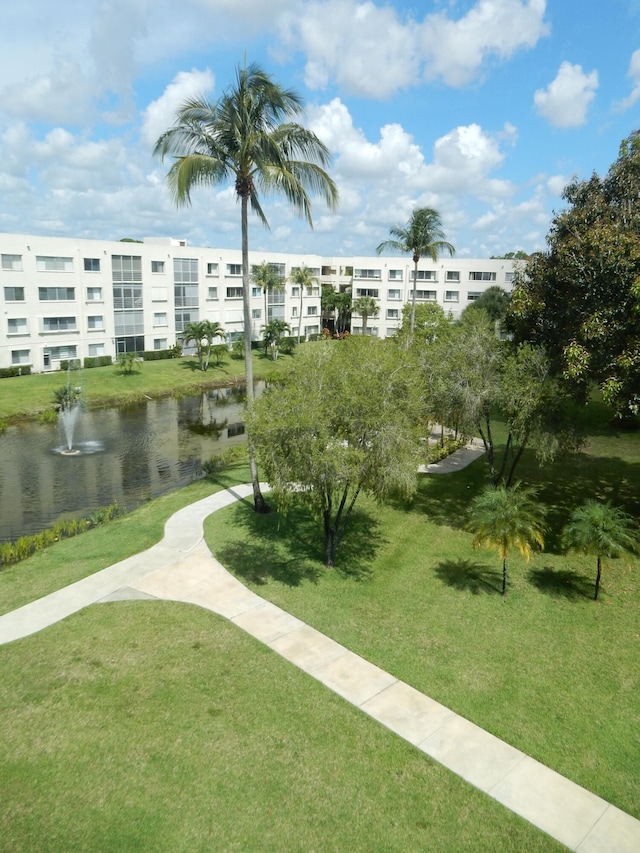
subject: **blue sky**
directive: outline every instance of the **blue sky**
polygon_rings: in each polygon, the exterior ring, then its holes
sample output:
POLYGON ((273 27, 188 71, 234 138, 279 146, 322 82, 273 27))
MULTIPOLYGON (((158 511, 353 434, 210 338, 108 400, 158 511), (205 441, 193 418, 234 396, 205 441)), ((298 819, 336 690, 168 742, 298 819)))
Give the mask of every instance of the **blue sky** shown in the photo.
POLYGON ((331 171, 342 195, 339 211, 330 214, 319 200, 314 204, 314 231, 297 219, 281 199, 265 200, 271 231, 251 222, 250 245, 255 250, 317 253, 323 255, 371 255, 393 225, 405 223, 414 207, 428 205, 439 210, 446 236, 461 256, 476 257, 543 248, 553 211, 562 208, 561 191, 569 180, 607 172, 623 139, 640 126, 640 0, 454 0, 382 3, 378 0, 171 0, 56 0, 24 0, 3 10, 3 49, 0 60, 0 231, 109 239, 175 236, 200 246, 239 247, 239 211, 231 186, 196 191, 191 208, 174 209, 164 181, 167 166, 151 156, 154 141, 172 122, 179 102, 196 94, 215 101, 245 58, 259 63, 279 81, 298 90, 307 105, 303 120, 328 144, 335 157, 331 171))

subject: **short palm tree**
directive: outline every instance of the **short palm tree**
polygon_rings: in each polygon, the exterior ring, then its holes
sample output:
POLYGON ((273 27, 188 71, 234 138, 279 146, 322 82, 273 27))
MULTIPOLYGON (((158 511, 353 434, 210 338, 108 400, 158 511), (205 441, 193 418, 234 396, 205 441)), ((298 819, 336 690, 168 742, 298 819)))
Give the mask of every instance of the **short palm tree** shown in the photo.
POLYGON ((313 273, 312 269, 304 265, 292 269, 290 276, 291 283, 299 287, 300 302, 299 311, 299 317, 297 339, 298 346, 300 345, 302 317, 303 313, 303 298, 305 290, 318 285, 318 279, 313 273))
POLYGON ((182 335, 183 344, 187 346, 192 340, 195 344, 201 371, 206 371, 209 365, 213 343, 216 338, 221 338, 225 336, 225 331, 218 322, 205 321, 193 321, 187 324, 184 329, 182 335))
POLYGON ((470 516, 468 527, 474 535, 473 546, 496 548, 503 562, 502 595, 506 596, 507 586, 507 562, 510 549, 516 547, 528 562, 534 548, 544 548, 544 508, 535 501, 536 491, 530 488, 522 488, 519 482, 510 488, 503 485, 495 487, 489 486, 474 499, 469 510, 470 516))
POLYGON ((278 272, 274 265, 264 261, 261 264, 252 266, 251 278, 255 286, 259 286, 263 292, 264 300, 264 323, 268 324, 269 320, 268 313, 268 293, 284 287, 284 278, 278 272))
POLYGON ((377 254, 381 254, 386 251, 391 251, 406 254, 411 254, 414 264, 414 277, 412 295, 412 303, 410 332, 413 336, 415 321, 415 302, 418 279, 418 264, 422 256, 428 257, 435 263, 441 252, 446 251, 452 256, 455 252, 454 246, 445 240, 439 213, 430 207, 415 208, 406 226, 396 226, 390 229, 390 234, 392 239, 386 240, 379 244, 376 250, 377 254))
POLYGON ((379 312, 379 307, 374 298, 370 296, 361 296, 354 300, 352 307, 352 311, 360 315, 362 319, 362 335, 366 334, 368 318, 373 318, 377 316, 379 312))
POLYGON ((290 327, 284 320, 278 319, 273 319, 263 328, 263 332, 265 345, 265 354, 270 347, 272 354, 272 360, 277 360, 280 345, 284 336, 290 332, 290 327))
MULTIPOLYGON (((215 186, 233 181, 241 209, 241 226, 246 393, 250 402, 254 396, 251 351, 252 336, 249 270, 248 217, 249 206, 267 228, 268 222, 259 199, 260 192, 282 194, 312 227, 310 193, 319 193, 331 209, 337 206, 338 190, 326 170, 331 158, 328 149, 315 134, 295 121, 302 111, 302 101, 298 94, 279 85, 256 64, 237 68, 236 79, 215 104, 199 98, 186 100, 178 109, 175 124, 159 137, 153 152, 163 158, 168 155, 175 158, 166 178, 177 205, 189 205, 192 189, 202 186, 215 186)), ((255 509, 260 512, 269 510, 260 491, 255 452, 249 435, 249 452, 255 509)))
POLYGON ((620 509, 611 505, 610 501, 603 503, 590 498, 585 504, 574 509, 563 532, 563 542, 567 548, 597 557, 597 570, 594 596, 594 600, 598 599, 599 589, 604 558, 615 558, 623 554, 636 552, 640 546, 640 532, 634 519, 620 509))

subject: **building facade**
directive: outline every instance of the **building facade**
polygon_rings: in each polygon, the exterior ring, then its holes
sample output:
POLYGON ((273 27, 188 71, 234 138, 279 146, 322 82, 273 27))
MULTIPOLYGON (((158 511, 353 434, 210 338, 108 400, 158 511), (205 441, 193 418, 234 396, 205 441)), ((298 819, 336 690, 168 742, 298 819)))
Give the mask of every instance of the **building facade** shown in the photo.
MULTIPOLYGON (((33 372, 57 370, 63 360, 102 356, 117 357, 120 353, 167 349, 179 341, 187 324, 204 320, 221 323, 229 343, 243 336, 242 263, 240 250, 190 247, 184 240, 151 237, 141 242, 120 242, 22 235, 0 234, 0 302, 2 310, 0 333, 0 368, 30 366, 33 372)), ((338 257, 250 252, 250 266, 268 262, 283 277, 284 288, 266 294, 252 283, 252 337, 259 341, 265 324, 275 318, 289 323, 292 335, 308 338, 333 320, 322 315, 321 293, 324 286, 377 300, 378 316, 368 318, 366 333, 384 337, 393 333, 401 323, 403 306, 412 300, 414 265, 408 257, 338 257), (301 291, 288 280, 293 268, 310 267, 316 283, 301 291)), ((455 317, 492 284, 510 291, 514 273, 514 261, 501 259, 474 260, 455 258, 419 261, 416 302, 435 301, 455 317)), ((353 313, 350 325, 351 333, 363 333, 362 318, 353 313)))

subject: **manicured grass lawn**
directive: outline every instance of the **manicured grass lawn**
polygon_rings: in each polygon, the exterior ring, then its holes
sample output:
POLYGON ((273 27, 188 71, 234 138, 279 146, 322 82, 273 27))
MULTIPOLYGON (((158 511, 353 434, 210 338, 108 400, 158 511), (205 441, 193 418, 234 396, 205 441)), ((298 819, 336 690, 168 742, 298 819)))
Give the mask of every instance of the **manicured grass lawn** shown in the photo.
POLYGON ((93 606, 34 636, 0 649, 0 752, 1 774, 0 847, 14 853, 52 853, 146 851, 174 853, 202 851, 415 851, 557 851, 565 849, 435 763, 229 623, 197 607, 163 602, 124 602, 93 606))
POLYGON ((640 449, 638 434, 619 433, 601 421, 581 453, 572 454, 541 471, 529 455, 519 472, 523 480, 540 486, 540 499, 550 506, 548 549, 527 564, 515 552, 510 558, 510 585, 507 600, 500 598, 500 561, 496 552, 471 550, 471 536, 463 530, 469 501, 485 482, 485 462, 448 476, 424 475, 414 502, 381 507, 363 499, 334 571, 324 570, 321 527, 300 509, 286 518, 276 515, 256 517, 247 501, 210 516, 205 527, 207 541, 221 561, 259 593, 371 661, 628 812, 640 818, 640 790, 637 784, 640 748, 640 561, 615 560, 605 570, 600 602, 592 601, 596 559, 560 553, 559 533, 570 508, 588 496, 608 497, 638 517, 640 513, 640 449))
MULTIPOLYGON (((82 386, 82 401, 90 407, 120 404, 140 400, 147 396, 155 397, 175 393, 185 394, 196 393, 200 388, 226 384, 244 378, 244 361, 227 358, 219 368, 212 365, 205 373, 199 370, 197 359, 186 356, 181 358, 138 363, 131 375, 125 375, 118 365, 73 371, 71 375, 72 384, 82 386)), ((53 406, 53 392, 67 384, 67 372, 58 372, 0 379, 0 422, 33 416, 53 406)), ((253 351, 254 378, 268 379, 279 376, 286 370, 291 361, 292 356, 282 355, 275 361, 265 358, 260 351, 253 351)))

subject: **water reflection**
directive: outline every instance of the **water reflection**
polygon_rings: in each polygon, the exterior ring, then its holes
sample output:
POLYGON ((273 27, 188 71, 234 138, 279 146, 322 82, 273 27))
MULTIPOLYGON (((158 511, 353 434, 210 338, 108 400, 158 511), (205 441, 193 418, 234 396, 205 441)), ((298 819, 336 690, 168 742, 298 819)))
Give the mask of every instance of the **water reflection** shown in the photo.
MULTIPOLYGON (((130 509, 145 500, 186 484, 201 476, 201 462, 235 445, 244 443, 244 390, 241 385, 230 388, 215 389, 192 397, 151 400, 123 408, 83 412, 76 426, 73 445, 83 452, 73 456, 62 456, 59 451, 66 446, 61 425, 28 423, 11 426, 0 437, 0 539, 12 539, 44 529, 63 517, 85 515, 116 501, 130 509)), ((256 395, 263 390, 259 384, 256 395)))

